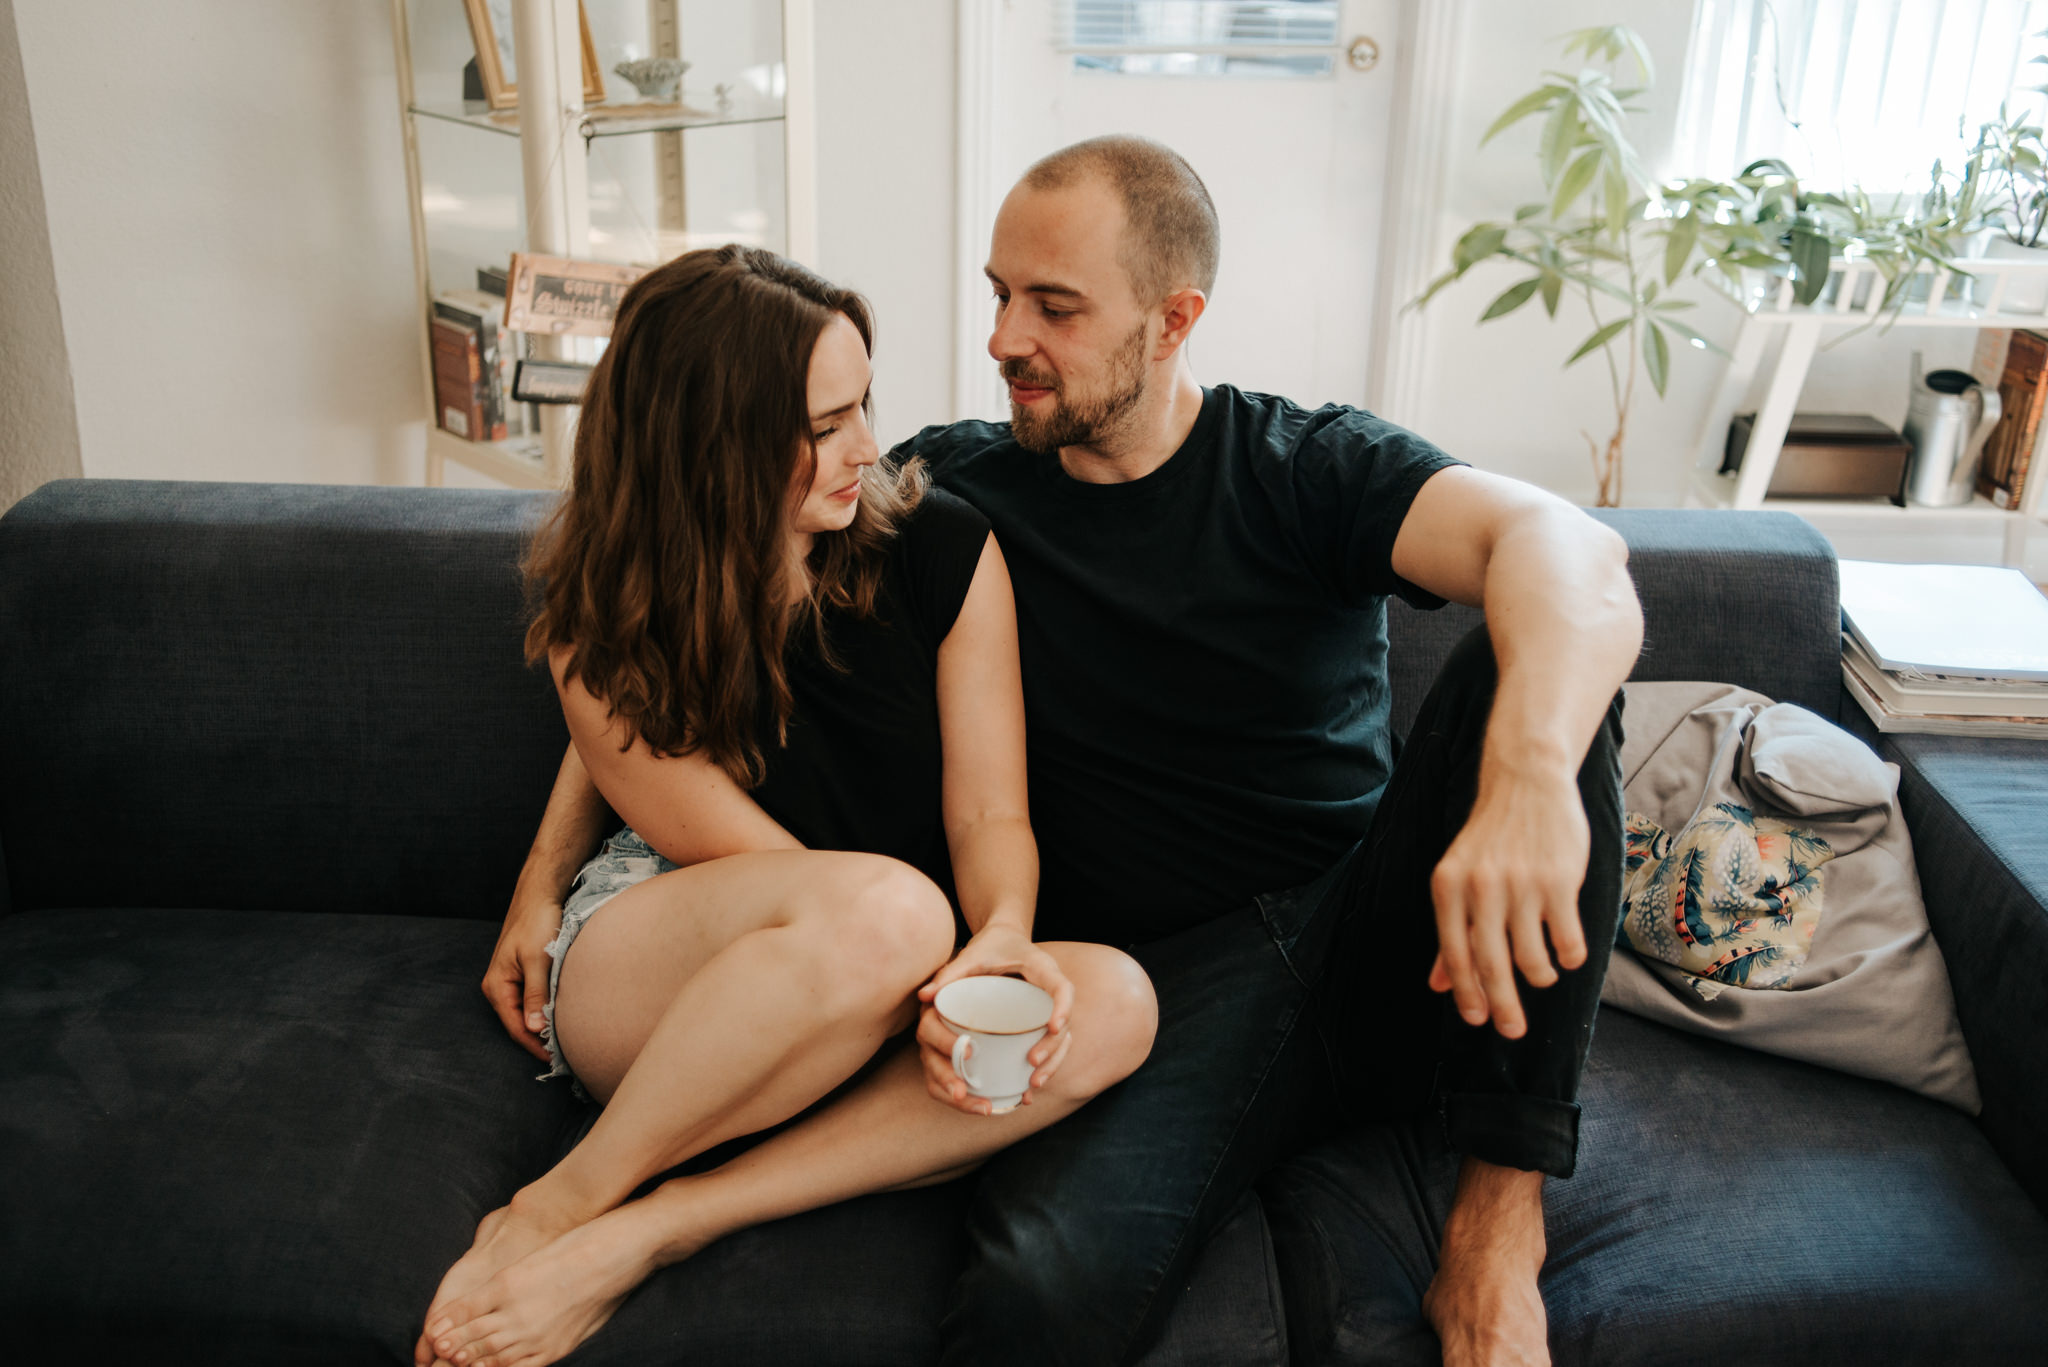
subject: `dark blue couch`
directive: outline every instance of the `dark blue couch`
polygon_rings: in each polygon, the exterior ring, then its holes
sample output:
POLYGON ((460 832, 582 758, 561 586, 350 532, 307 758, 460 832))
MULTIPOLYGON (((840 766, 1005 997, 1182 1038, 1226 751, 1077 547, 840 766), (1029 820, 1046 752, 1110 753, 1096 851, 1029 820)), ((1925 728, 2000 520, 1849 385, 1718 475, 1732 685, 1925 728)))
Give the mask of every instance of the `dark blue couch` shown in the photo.
MULTIPOLYGON (((517 553, 545 498, 464 491, 59 480, 0 517, 0 1214, 0 1344, 41 1360, 315 1364, 405 1362, 427 1298, 482 1216, 571 1145, 590 1116, 505 1038, 476 988, 566 738, 549 681, 521 665, 517 553)), ((1559 1363, 2040 1362, 2048 1320, 2048 749, 1915 738, 1896 745, 1928 899, 1987 1100, 1981 1122, 1901 1091, 1603 1013, 1587 1078, 1580 1176, 1550 1185, 1547 1297, 1559 1363)), ((1304 1152, 1271 1173, 1210 1246, 1147 1362, 1218 1364, 1432 1362, 1435 1342, 1418 1317, 1453 1164, 1419 1128, 1387 1126, 1304 1152)), ((959 1241, 959 1185, 859 1201, 737 1235, 654 1277, 572 1361, 598 1364, 927 1362, 959 1241)), ((1834 715, 1838 708, 1834 559, 1806 525, 1785 515, 1639 512, 1608 515, 1629 540, 1649 623, 1639 678, 1724 678, 1834 715)), ((1397 725, 1471 615, 1395 607, 1397 725)))

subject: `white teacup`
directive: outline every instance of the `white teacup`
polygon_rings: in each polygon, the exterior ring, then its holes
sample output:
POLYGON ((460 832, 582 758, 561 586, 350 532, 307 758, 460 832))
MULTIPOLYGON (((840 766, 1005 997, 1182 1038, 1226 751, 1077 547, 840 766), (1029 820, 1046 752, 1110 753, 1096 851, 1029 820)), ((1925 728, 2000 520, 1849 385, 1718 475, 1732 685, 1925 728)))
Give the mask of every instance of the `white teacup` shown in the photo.
POLYGON ((1052 996, 1039 987, 1017 978, 982 975, 958 979, 940 990, 933 1003, 942 1020, 959 1036, 952 1052, 952 1065, 972 1095, 990 1100, 994 1115, 1010 1111, 1020 1103, 1035 1070, 1026 1056, 1046 1034, 1053 1008, 1052 996))

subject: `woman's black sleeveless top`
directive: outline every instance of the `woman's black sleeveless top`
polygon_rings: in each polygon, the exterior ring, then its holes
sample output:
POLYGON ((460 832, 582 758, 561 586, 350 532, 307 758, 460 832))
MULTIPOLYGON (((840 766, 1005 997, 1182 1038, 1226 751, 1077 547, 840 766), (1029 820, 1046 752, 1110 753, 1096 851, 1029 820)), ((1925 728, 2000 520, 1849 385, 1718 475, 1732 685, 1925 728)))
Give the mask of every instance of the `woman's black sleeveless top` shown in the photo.
POLYGON ((764 722, 760 736, 767 777, 750 795, 806 848, 880 853, 919 867, 952 897, 953 882, 941 814, 941 750, 936 685, 937 652, 961 610, 989 532, 987 519, 953 495, 932 488, 897 527, 872 618, 827 609, 824 632, 840 669, 825 662, 808 627, 790 634, 789 674, 794 703, 785 746, 778 743, 773 722, 764 722))

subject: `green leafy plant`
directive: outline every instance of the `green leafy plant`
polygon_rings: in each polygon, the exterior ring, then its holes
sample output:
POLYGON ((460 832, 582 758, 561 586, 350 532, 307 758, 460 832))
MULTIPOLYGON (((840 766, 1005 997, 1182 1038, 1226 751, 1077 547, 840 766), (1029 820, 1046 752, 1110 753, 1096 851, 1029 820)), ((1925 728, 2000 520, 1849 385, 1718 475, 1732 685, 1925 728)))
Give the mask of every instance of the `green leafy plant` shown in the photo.
POLYGON ((1957 264, 1967 237, 1985 221, 1978 206, 1981 180, 1966 170, 1952 181, 1938 161, 1932 168, 1929 189, 1917 197, 1900 193, 1882 209, 1859 187, 1838 194, 1805 190, 1793 168, 1779 159, 1751 162, 1734 181, 1693 180, 1668 184, 1660 192, 1666 210, 1673 215, 1672 250, 1689 217, 1699 227, 1686 243, 1701 255, 1689 268, 1749 308, 1756 288, 1742 279, 1737 268, 1792 281, 1794 303, 1808 305, 1821 298, 1828 286, 1833 258, 1866 260, 1886 284, 1871 321, 1888 324, 1907 303, 1923 265, 1963 274, 1957 264))
MULTIPOLYGON (((1966 176, 1988 199, 1987 211, 2012 243, 2027 247, 2040 247, 2048 222, 2048 148, 2044 148, 2042 123, 2011 113, 2002 105, 1998 121, 1982 125, 1966 176)), ((2048 63, 2048 56, 2035 56, 2031 62, 2048 63)), ((2031 89, 2048 93, 2048 85, 2031 89)), ((2033 36, 2048 37, 2048 29, 2033 36)))
POLYGON ((1583 306, 1591 329, 1565 362, 1567 368, 1599 352, 1608 371, 1615 423, 1604 443, 1585 430, 1601 507, 1622 502, 1625 443, 1640 374, 1661 398, 1668 388, 1673 339, 1697 349, 1727 353, 1679 316, 1694 304, 1669 292, 1682 279, 1697 276, 1751 309, 1778 280, 1791 280, 1797 303, 1811 303, 1824 293, 1835 256, 1865 257, 1886 282, 1877 318, 1895 318, 1923 261, 1954 269, 1966 234, 1978 224, 1979 178, 1947 178, 1937 164, 1929 192, 1880 210, 1859 190, 1841 194, 1811 192, 1781 160, 1757 161, 1730 180, 1699 178, 1652 185, 1626 132, 1632 100, 1651 87, 1655 68, 1641 39, 1625 26, 1610 25, 1565 34, 1562 52, 1607 66, 1545 72, 1543 85, 1511 104, 1485 133, 1480 145, 1526 119, 1542 116, 1537 158, 1547 198, 1515 208, 1512 220, 1476 223, 1456 241, 1451 265, 1413 304, 1418 308, 1483 262, 1502 259, 1530 272, 1490 301, 1480 321, 1504 317, 1537 298, 1553 319, 1567 300, 1583 306), (1639 84, 1621 86, 1614 70, 1627 63, 1639 84))
POLYGON ((1504 317, 1537 297, 1553 319, 1568 295, 1585 309, 1592 329, 1565 363, 1568 367, 1597 352, 1605 358, 1616 420, 1605 444, 1586 432, 1601 506, 1618 506, 1622 495, 1622 454, 1640 366, 1660 396, 1668 383, 1671 335, 1700 347, 1713 344, 1677 316, 1692 303, 1663 293, 1690 264, 1697 222, 1680 230, 1648 217, 1647 177, 1626 130, 1631 101, 1654 81, 1654 64, 1640 37, 1619 24, 1575 31, 1564 37, 1564 54, 1615 67, 1628 60, 1640 83, 1621 87, 1612 71, 1589 65, 1575 73, 1547 70, 1543 84, 1509 106, 1488 129, 1480 145, 1527 118, 1542 116, 1538 158, 1547 199, 1517 207, 1511 221, 1475 223, 1455 244, 1451 268, 1432 282, 1415 304, 1424 306, 1442 289, 1484 261, 1501 259, 1521 264, 1531 272, 1491 301, 1481 321, 1504 317))

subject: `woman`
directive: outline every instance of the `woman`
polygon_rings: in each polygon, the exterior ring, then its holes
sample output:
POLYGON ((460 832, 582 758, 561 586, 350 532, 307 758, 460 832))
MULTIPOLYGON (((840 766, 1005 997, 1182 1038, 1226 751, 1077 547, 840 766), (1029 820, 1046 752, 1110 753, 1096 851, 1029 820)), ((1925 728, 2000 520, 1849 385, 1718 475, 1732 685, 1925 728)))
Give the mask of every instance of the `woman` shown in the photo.
POLYGON ((537 540, 528 567, 540 601, 526 649, 551 667, 573 742, 571 754, 627 824, 584 869, 555 926, 507 923, 506 939, 546 937, 553 962, 544 1036, 552 1062, 604 1106, 585 1138, 551 1171, 488 1216, 433 1298, 415 1358, 464 1366, 552 1363, 596 1330, 644 1276, 739 1228, 863 1194, 947 1180, 1074 1110, 1143 1062, 1157 1017, 1149 983, 1133 960, 1100 944, 1031 942, 1038 860, 1027 817, 1022 703, 1013 600, 1004 561, 979 514, 881 459, 868 423, 871 323, 863 300, 768 252, 735 246, 685 255, 634 284, 586 393, 571 489, 537 540), (1025 1106, 997 1118, 952 1073, 952 1037, 927 1004, 947 981, 1017 972, 1055 997, 1025 1106), (729 1162, 627 1199, 645 1180, 725 1141, 780 1125, 800 1118, 729 1162))

